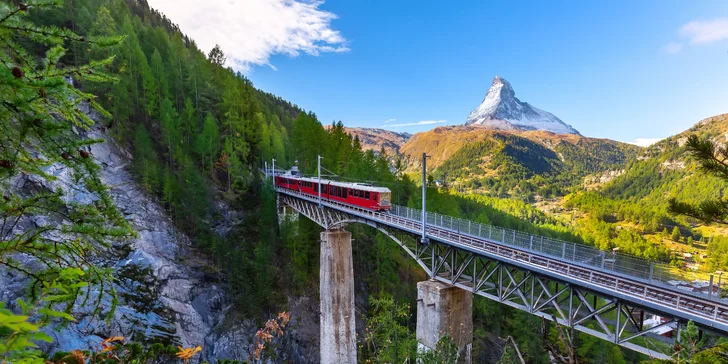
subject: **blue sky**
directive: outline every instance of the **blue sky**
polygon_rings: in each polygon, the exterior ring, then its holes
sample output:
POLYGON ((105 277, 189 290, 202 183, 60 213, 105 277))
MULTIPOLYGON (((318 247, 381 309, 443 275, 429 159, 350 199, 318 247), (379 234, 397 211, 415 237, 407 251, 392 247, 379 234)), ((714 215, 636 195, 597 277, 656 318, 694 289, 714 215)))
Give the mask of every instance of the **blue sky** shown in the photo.
POLYGON ((333 1, 314 3, 278 0, 245 1, 234 4, 226 0, 213 0, 208 15, 186 14, 178 0, 150 0, 150 4, 166 13, 205 48, 219 41, 232 60, 232 65, 243 70, 258 88, 278 95, 316 113, 323 124, 339 119, 348 126, 381 127, 399 131, 418 132, 437 126, 463 124, 468 113, 480 103, 495 74, 510 81, 520 99, 556 115, 585 135, 633 142, 636 138, 661 138, 680 132, 705 117, 728 112, 728 1, 621 1, 595 2, 573 1, 548 2, 540 1, 333 1), (391 126, 437 120, 436 124, 395 127, 391 126))

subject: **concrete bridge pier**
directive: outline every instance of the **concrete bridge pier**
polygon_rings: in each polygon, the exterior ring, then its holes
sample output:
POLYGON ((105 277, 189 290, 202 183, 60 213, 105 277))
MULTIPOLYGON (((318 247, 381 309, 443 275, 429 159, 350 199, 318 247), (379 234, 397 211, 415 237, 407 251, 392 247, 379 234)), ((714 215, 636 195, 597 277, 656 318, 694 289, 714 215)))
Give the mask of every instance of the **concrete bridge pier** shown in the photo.
POLYGON ((320 276, 320 348, 321 364, 327 364, 350 363, 355 364, 357 360, 357 355, 355 323, 354 288, 354 280, 351 237, 351 233, 344 230, 327 230, 321 233, 320 276))
POLYGON ((467 291, 448 284, 433 280, 429 280, 417 283, 417 319, 416 336, 418 343, 418 350, 434 350, 438 341, 447 334, 458 348, 460 363, 471 363, 471 354, 473 338, 472 305, 472 292, 467 291))

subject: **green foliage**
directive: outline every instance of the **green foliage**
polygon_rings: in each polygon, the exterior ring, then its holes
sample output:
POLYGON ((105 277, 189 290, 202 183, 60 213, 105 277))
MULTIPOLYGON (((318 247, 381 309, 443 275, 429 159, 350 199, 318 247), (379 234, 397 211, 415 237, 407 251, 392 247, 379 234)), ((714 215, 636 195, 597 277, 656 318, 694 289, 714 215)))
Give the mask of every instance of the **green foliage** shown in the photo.
POLYGON ((674 356, 678 362, 691 362, 691 360, 697 353, 703 344, 699 337, 699 332, 697 326, 691 321, 689 321, 685 328, 681 332, 680 339, 675 351, 674 356))
POLYGON ((1 2, 0 7, 0 67, 0 203, 0 266, 29 277, 28 300, 17 300, 18 314, 3 302, 0 308, 0 327, 7 334, 0 343, 0 361, 27 363, 42 362, 35 342, 51 340, 39 330, 51 320, 73 321, 72 310, 76 302, 94 307, 95 315, 103 308, 113 311, 113 307, 101 307, 100 300, 103 295, 111 295, 116 303, 110 271, 89 262, 99 247, 108 246, 111 240, 132 236, 131 228, 116 208, 105 185, 99 179, 99 168, 90 156, 89 146, 100 141, 77 136, 95 123, 80 107, 87 105, 103 117, 108 115, 91 94, 80 91, 67 82, 66 77, 85 83, 110 82, 116 80, 104 71, 114 61, 113 56, 73 66, 64 65, 62 61, 69 47, 102 49, 119 43, 122 37, 105 37, 100 35, 89 38, 78 35, 67 29, 34 23, 40 18, 39 12, 59 7, 60 1, 31 1, 24 2, 1 2), (68 171, 73 181, 82 186, 89 198, 76 201, 60 188, 54 190, 48 187, 57 178, 54 174, 64 167, 68 171), (11 190, 26 174, 42 182, 21 191, 11 190), (27 50, 44 55, 38 58, 27 50))
POLYGON ((694 356, 692 360, 692 364, 715 364, 724 363, 728 362, 728 342, 724 341, 712 347, 699 352, 694 356))
POLYGON ((531 201, 535 194, 546 198, 564 194, 569 188, 582 182, 583 177, 589 174, 622 167, 636 152, 636 147, 614 142, 580 139, 574 143, 563 140, 545 141, 507 133, 494 133, 482 141, 466 144, 435 170, 433 176, 450 184, 454 187, 484 191, 490 196, 499 197, 517 197, 525 201, 531 201))
POLYGON ((421 352, 418 353, 417 358, 417 363, 428 364, 456 364, 459 358, 458 349, 455 343, 451 337, 445 334, 437 343, 435 349, 421 352))
POLYGON ((408 326, 410 315, 408 305, 396 303, 392 297, 385 296, 378 298, 371 296, 369 300, 370 308, 370 316, 367 320, 361 358, 365 361, 369 360, 378 363, 403 363, 416 357, 417 343, 414 334, 408 326))
POLYGON ((94 363, 117 364, 129 363, 142 364, 148 364, 164 362, 177 362, 179 349, 173 346, 168 346, 160 344, 153 344, 145 348, 141 344, 133 342, 125 342, 124 337, 114 337, 104 341, 101 347, 91 351, 87 350, 82 351, 78 350, 70 352, 57 352, 45 363, 64 364, 73 364, 89 362, 94 363))
MULTIPOLYGON (((724 181, 728 181, 728 165, 726 161, 728 158, 728 149, 724 146, 719 146, 712 140, 705 138, 701 138, 696 135, 689 135, 685 146, 690 156, 698 162, 700 170, 716 177, 724 181)), ((686 215, 708 223, 716 222, 723 224, 728 224, 728 199, 721 197, 706 198, 698 203, 692 203, 683 201, 679 201, 675 198, 670 200, 670 209, 671 213, 686 215)))
POLYGON ((671 239, 676 242, 679 242, 681 237, 680 230, 677 226, 675 226, 672 231, 671 235, 671 239))

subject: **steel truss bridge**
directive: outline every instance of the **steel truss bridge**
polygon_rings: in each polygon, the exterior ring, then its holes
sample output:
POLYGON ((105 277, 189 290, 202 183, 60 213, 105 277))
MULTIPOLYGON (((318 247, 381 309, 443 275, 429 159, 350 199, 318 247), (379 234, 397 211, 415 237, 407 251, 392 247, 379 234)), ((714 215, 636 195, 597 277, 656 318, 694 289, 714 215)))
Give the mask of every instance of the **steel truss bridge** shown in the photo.
MULTIPOLYGON (((539 249, 533 235, 522 244, 507 244, 506 230, 483 232, 481 225, 475 233, 470 222, 466 232, 460 219, 455 227, 452 218, 434 214, 427 217, 425 243, 420 237, 422 230, 422 217, 417 210, 394 206, 390 212, 376 212, 330 201, 321 200, 294 191, 277 188, 279 206, 287 206, 327 229, 340 229, 351 223, 361 223, 376 228, 400 245, 426 272, 430 277, 554 322, 563 328, 568 340, 573 340, 573 330, 586 333, 653 357, 667 359, 666 351, 679 339, 681 329, 690 319, 702 330, 728 337, 728 301, 670 286, 653 277, 653 267, 649 265, 649 277, 616 271, 603 252, 586 258, 577 253, 577 245, 554 249, 539 249), (667 331, 671 333, 671 338, 659 334, 667 331), (647 320, 657 315, 660 320, 647 320)), ((513 232, 514 243, 517 232, 513 232)))

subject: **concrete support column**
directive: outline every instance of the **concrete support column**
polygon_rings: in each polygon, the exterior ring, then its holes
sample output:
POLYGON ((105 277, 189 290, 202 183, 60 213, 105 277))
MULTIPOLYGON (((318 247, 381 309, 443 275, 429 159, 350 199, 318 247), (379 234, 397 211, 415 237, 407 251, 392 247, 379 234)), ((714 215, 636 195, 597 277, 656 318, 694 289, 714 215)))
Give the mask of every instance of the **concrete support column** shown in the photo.
POLYGON ((357 360, 357 355, 355 326, 354 281, 351 238, 351 233, 344 230, 328 230, 321 233, 320 276, 320 351, 322 364, 347 363, 355 364, 357 360))
POLYGON ((450 336, 459 350, 459 363, 470 363, 473 338, 472 305, 472 292, 467 291, 448 284, 432 280, 417 283, 418 298, 417 303, 417 321, 416 334, 419 350, 434 350, 438 341, 446 335, 450 336))

